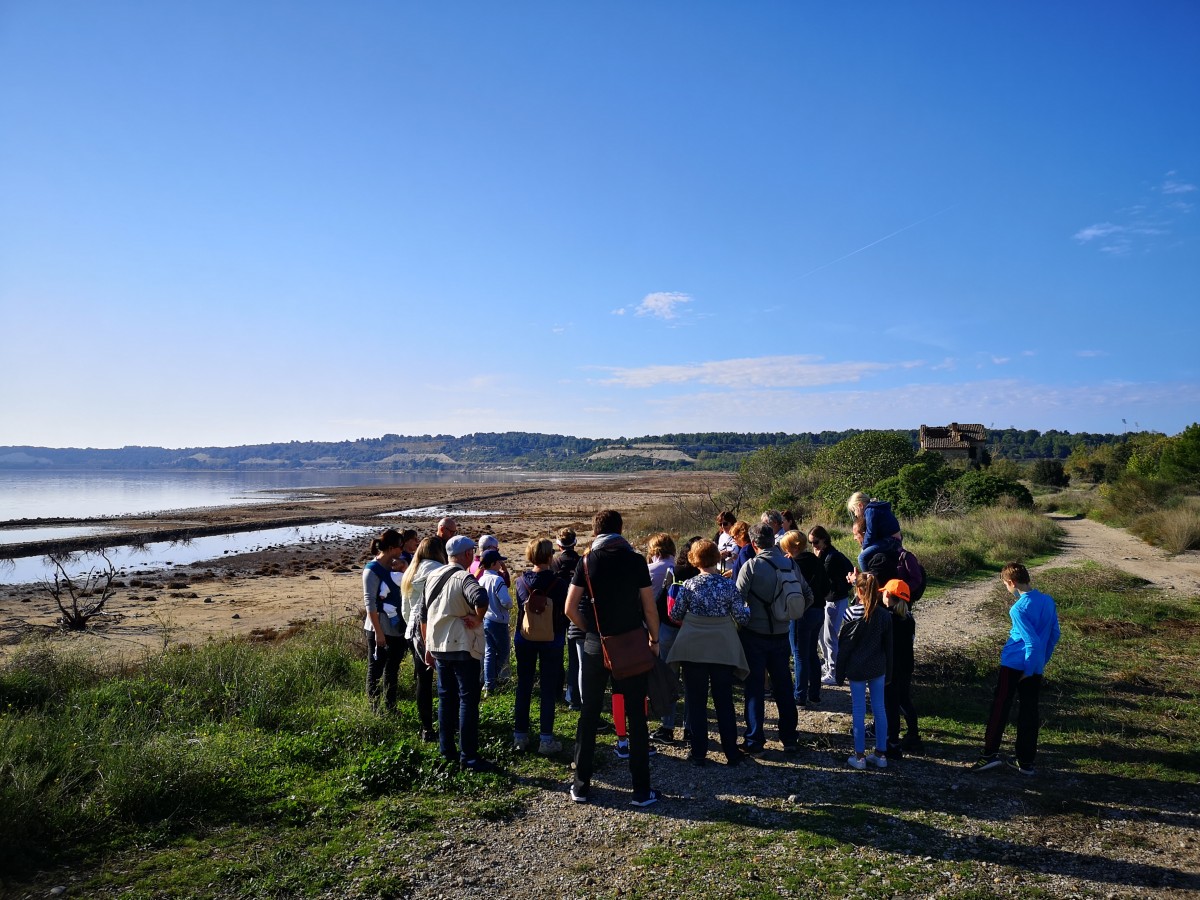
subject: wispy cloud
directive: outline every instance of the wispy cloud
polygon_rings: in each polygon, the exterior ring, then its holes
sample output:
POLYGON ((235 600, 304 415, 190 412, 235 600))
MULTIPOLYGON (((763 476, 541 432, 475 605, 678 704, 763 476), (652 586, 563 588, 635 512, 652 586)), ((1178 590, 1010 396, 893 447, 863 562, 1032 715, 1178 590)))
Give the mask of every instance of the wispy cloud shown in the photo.
POLYGON ((611 314, 617 316, 624 316, 626 313, 626 308, 622 307, 611 311, 611 314))
POLYGON ((1151 250, 1155 238, 1171 234, 1185 215, 1191 212, 1193 205, 1180 197, 1196 190, 1196 185, 1179 180, 1173 171, 1168 173, 1160 184, 1150 189, 1143 199, 1117 211, 1113 219, 1094 223, 1076 231, 1071 237, 1082 246, 1091 246, 1103 253, 1114 256, 1124 256, 1135 250, 1151 250))
POLYGON ((636 316, 652 316, 669 321, 677 317, 677 307, 693 302, 693 298, 686 293, 672 292, 654 292, 645 296, 635 311, 636 316))
POLYGON ((1102 357, 1107 355, 1105 351, 1085 349, 1085 350, 1076 351, 1076 356, 1082 358, 1095 358, 1102 357))
POLYGON ((602 384, 636 388, 647 388, 664 385, 700 384, 725 388, 771 387, 776 388, 804 388, 835 384, 856 382, 865 376, 895 368, 913 368, 923 364, 919 362, 852 361, 829 363, 816 356, 775 356, 711 361, 687 364, 607 368, 608 377, 601 380, 602 384))
POLYGON ((1003 365, 1009 363, 1012 359, 1008 357, 1004 357, 992 356, 992 363, 995 365, 1003 365))

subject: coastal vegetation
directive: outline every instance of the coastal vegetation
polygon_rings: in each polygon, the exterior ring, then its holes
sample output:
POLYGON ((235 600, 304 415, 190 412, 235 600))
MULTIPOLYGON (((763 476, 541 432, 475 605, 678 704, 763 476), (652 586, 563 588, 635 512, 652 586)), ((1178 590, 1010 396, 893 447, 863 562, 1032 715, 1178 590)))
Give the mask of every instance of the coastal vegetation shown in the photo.
MULTIPOLYGON (((521 432, 404 436, 397 434, 339 442, 292 441, 230 447, 198 447, 178 449, 132 446, 113 449, 0 446, 0 468, 14 469, 215 470, 360 469, 370 471, 420 471, 485 466, 519 467, 571 471, 623 471, 661 468, 735 471, 753 453, 769 447, 788 452, 816 452, 863 433, 856 429, 802 433, 670 433, 637 437, 595 438, 521 432)), ((1009 429, 989 431, 986 450, 989 457, 1014 460, 1065 459, 1078 448, 1099 448, 1129 443, 1134 436, 1009 429)), ((914 449, 918 446, 918 429, 899 431, 914 449)))

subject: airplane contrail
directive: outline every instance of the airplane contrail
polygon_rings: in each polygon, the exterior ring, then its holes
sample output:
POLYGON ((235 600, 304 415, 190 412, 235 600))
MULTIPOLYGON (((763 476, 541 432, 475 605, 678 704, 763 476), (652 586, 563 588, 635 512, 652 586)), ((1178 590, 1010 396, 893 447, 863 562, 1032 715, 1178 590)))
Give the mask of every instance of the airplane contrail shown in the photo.
POLYGON ((800 276, 800 280, 847 259, 872 247, 936 217, 953 208, 956 204, 951 205, 867 244, 848 253, 843 256, 815 268, 800 276))

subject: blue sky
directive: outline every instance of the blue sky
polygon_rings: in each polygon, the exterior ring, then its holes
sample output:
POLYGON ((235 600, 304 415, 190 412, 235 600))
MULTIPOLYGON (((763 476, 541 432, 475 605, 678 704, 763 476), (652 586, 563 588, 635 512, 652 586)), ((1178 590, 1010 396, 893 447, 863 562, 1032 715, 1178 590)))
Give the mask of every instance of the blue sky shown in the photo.
POLYGON ((1200 416, 1200 55, 1200 7, 1190 3, 592 3, 40 2, 0 2, 0 443, 60 446, 216 445, 409 433, 526 430, 602 436, 709 430, 799 431, 977 421, 997 427, 1113 431, 1136 426, 1175 433, 1200 416))

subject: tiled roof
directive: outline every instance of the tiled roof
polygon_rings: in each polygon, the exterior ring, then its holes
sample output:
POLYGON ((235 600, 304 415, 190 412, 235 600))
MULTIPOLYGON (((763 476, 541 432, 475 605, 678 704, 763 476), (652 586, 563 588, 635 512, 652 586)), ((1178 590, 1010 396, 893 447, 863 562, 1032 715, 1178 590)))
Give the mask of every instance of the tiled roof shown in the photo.
POLYGON ((966 449, 977 443, 982 443, 986 441, 986 431, 981 424, 968 424, 952 423, 948 426, 930 426, 922 425, 920 431, 920 438, 921 446, 926 449, 966 449))

